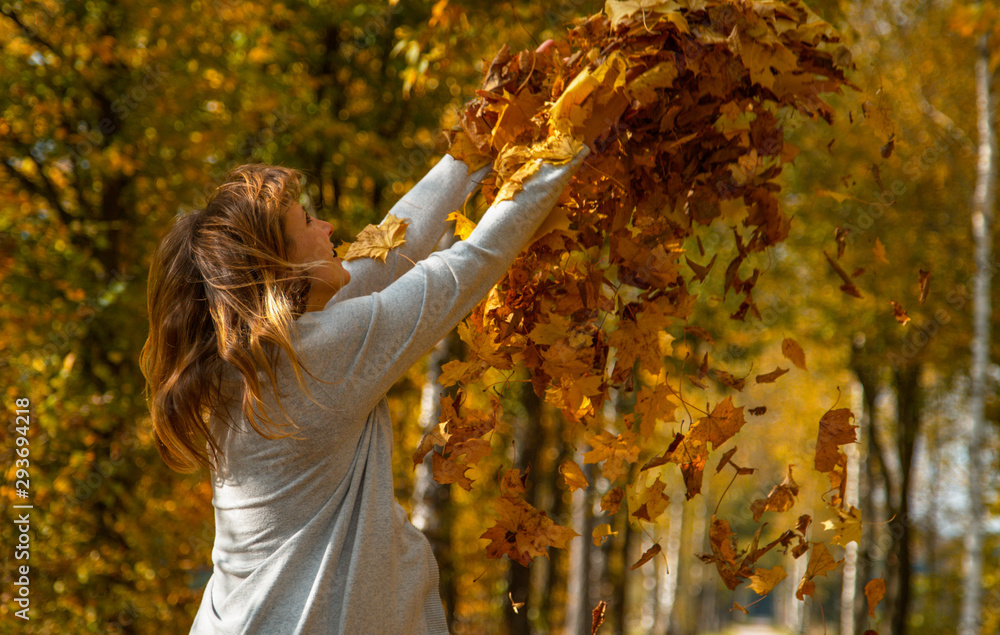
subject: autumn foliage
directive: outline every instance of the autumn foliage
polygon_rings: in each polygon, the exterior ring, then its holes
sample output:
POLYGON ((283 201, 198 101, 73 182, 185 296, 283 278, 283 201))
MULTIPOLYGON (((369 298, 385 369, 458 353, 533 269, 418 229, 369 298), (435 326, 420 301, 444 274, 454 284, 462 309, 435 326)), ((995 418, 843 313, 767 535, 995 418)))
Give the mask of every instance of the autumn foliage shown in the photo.
MULTIPOLYGON (((478 97, 467 104, 452 137, 451 153, 475 166, 493 162, 496 169, 484 188, 487 203, 514 195, 539 159, 566 160, 585 142, 594 149, 535 240, 458 331, 470 350, 466 359, 445 365, 440 383, 459 389, 443 403, 441 423, 427 436, 413 459, 418 463, 431 451, 436 480, 472 488, 469 470, 485 455, 503 408, 496 397, 487 409, 470 406, 464 396, 492 368, 509 375, 526 368, 535 392, 563 412, 568 429, 563 436, 585 451, 582 462, 597 464, 614 487, 601 505, 611 515, 625 509, 633 522, 654 522, 671 504, 660 476, 667 470, 680 470, 689 500, 700 493, 704 471, 715 454, 745 426, 754 385, 779 381, 786 368, 756 375, 756 384, 734 376, 711 359, 672 359, 674 337, 711 338, 692 318, 703 282, 714 267, 725 267, 723 294, 733 293, 741 300, 731 319, 759 316, 752 292, 761 272, 743 265, 754 255, 785 240, 791 222, 780 208, 776 178, 798 150, 784 141, 779 112, 830 122, 835 115, 822 96, 849 86, 850 56, 830 27, 798 2, 609 1, 604 12, 581 21, 554 48, 542 53, 502 49, 490 65, 478 97), (731 226, 736 255, 727 263, 702 248, 699 229, 720 221, 731 226), (617 430, 601 414, 612 393, 634 395, 635 406, 617 430), (706 405, 719 391, 736 393, 706 405)), ((763 596, 786 575, 782 567, 760 568, 757 560, 774 548, 792 549, 796 558, 811 550, 808 570, 799 587, 800 598, 811 593, 814 578, 837 566, 824 545, 806 540, 810 517, 803 514, 796 524, 765 543, 762 524, 750 545, 739 546, 727 520, 712 517, 710 536, 712 553, 703 555, 731 590, 746 580, 763 596)), ((501 478, 496 524, 485 533, 488 554, 526 564, 548 546, 564 547, 575 534, 520 498, 526 475, 512 469, 501 478)), ((856 440, 849 410, 829 411, 820 424, 814 469, 829 474, 828 503, 840 512, 844 530, 861 527, 856 508, 844 509, 844 455, 839 446, 856 440)), ((784 482, 751 506, 754 519, 793 507, 798 490, 790 465, 784 482)), ((753 475, 756 469, 738 466, 735 446, 718 459, 717 471, 732 468, 734 478, 753 475)), ((559 467, 570 490, 588 484, 577 461, 559 467)), ((806 370, 805 352, 789 337, 781 351, 798 368, 806 370)), ((475 220, 456 214, 457 235, 466 235, 475 220)), ((634 566, 640 566, 660 553, 656 544, 634 566)), ((767 406, 751 404, 750 415, 763 413, 767 406)))

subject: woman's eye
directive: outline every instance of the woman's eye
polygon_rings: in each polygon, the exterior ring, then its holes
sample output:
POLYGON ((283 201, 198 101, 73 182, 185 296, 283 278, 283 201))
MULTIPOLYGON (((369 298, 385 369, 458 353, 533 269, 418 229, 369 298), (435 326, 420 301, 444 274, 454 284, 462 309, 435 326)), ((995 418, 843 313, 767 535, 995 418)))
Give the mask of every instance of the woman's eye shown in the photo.
POLYGON ((312 221, 313 220, 311 216, 307 215, 306 220, 306 225, 308 226, 312 221))

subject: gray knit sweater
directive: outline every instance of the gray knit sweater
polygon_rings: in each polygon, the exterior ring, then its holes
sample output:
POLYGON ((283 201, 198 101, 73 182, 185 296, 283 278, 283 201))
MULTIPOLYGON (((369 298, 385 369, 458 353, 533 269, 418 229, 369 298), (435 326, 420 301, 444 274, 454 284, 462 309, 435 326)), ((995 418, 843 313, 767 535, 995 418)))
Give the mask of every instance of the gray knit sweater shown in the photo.
MULTIPOLYGON (((237 408, 233 413, 237 431, 212 418, 212 431, 223 450, 227 465, 213 475, 216 534, 212 556, 214 567, 191 633, 314 634, 448 633, 438 589, 438 567, 426 537, 412 525, 394 496, 391 462, 393 433, 385 393, 406 371, 472 310, 504 273, 549 212, 587 153, 586 147, 571 163, 562 166, 544 165, 512 199, 490 207, 470 237, 443 251, 430 253, 446 228, 446 214, 459 208, 489 168, 470 175, 467 165, 446 155, 390 212, 411 220, 401 252, 418 265, 391 253, 385 264, 370 260, 346 262, 352 280, 320 311, 306 313, 295 322, 296 350, 309 370, 329 385, 305 376, 316 405, 300 391, 285 355, 277 368, 283 407, 298 427, 293 437, 268 440, 250 430, 237 408)), ((265 393, 266 409, 274 421, 285 421, 268 389, 265 393)))

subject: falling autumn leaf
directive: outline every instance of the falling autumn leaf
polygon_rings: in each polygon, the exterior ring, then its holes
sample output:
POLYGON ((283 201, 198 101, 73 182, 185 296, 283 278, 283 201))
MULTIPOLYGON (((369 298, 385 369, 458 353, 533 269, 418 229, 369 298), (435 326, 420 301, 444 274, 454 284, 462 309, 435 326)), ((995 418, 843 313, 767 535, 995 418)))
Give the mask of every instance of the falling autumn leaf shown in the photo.
POLYGON ((868 613, 871 618, 875 619, 875 609, 884 597, 886 592, 886 585, 884 579, 880 577, 869 581, 865 586, 864 590, 868 604, 868 613))
POLYGON ((919 289, 919 304, 923 305, 929 292, 929 280, 931 276, 931 272, 920 269, 918 273, 919 277, 918 281, 919 289))
POLYGON ((907 324, 910 320, 910 318, 903 307, 895 301, 889 299, 888 303, 892 306, 894 317, 901 325, 907 324))
POLYGON ((462 240, 466 240, 471 234, 477 223, 474 222, 459 211, 453 211, 447 216, 447 220, 454 221, 455 223, 454 235, 458 237, 462 240))
POLYGON ((798 590, 796 594, 797 599, 804 600, 804 595, 809 595, 814 597, 815 585, 813 579, 821 575, 825 576, 829 572, 835 570, 841 561, 837 561, 832 557, 824 543, 813 543, 812 550, 806 572, 802 579, 798 590))
POLYGON ((591 635, 595 635, 605 619, 605 615, 607 607, 607 603, 604 601, 600 601, 596 607, 592 610, 592 630, 591 635))
MULTIPOLYGON (((788 369, 778 367, 772 372, 756 376, 756 383, 760 384, 767 383, 773 383, 778 378, 787 373, 788 369)), ((804 352, 803 354, 803 361, 804 359, 804 352)))
POLYGON ((806 360, 804 351, 796 340, 789 338, 785 338, 782 342, 782 354, 797 367, 807 371, 806 360))
POLYGON ((609 491, 606 495, 602 497, 600 506, 602 510, 610 514, 614 514, 618 512, 619 509, 624 496, 624 490, 620 487, 616 487, 609 491))
POLYGON ((665 484, 661 479, 657 478, 653 485, 644 490, 638 496, 636 501, 642 504, 632 514, 633 517, 650 522, 654 521, 657 518, 668 508, 670 501, 670 497, 664 494, 665 488, 665 484))
POLYGON ((758 521, 765 511, 783 512, 791 509, 795 502, 795 498, 798 494, 799 488, 793 477, 792 465, 788 465, 786 475, 782 483, 774 486, 766 498, 755 500, 751 505, 754 522, 758 521))
POLYGON ((827 472, 833 469, 839 463, 840 451, 839 446, 848 443, 855 443, 857 426, 851 425, 850 421, 854 419, 853 413, 847 408, 826 411, 820 422, 815 454, 815 470, 822 472, 827 472))
POLYGON ((635 570, 648 562, 661 552, 661 548, 658 542, 645 551, 638 561, 630 567, 630 570, 635 570))
POLYGON ((519 610, 526 604, 523 602, 514 602, 511 592, 508 592, 509 599, 511 603, 511 607, 515 614, 518 614, 519 610))
POLYGON ((567 461, 559 466, 559 471, 563 476, 566 482, 568 488, 572 491, 588 487, 588 482, 584 474, 578 464, 574 461, 567 461))
POLYGON ((861 511, 854 506, 850 506, 849 510, 835 509, 836 519, 827 520, 823 522, 824 529, 829 531, 831 530, 836 532, 833 539, 829 540, 831 544, 846 547, 847 543, 852 542, 860 543, 862 536, 862 520, 861 511))
POLYGON ((599 525, 593 530, 592 535, 593 544, 596 546, 601 546, 608 537, 619 535, 617 531, 613 531, 610 524, 605 523, 600 525, 599 525))
POLYGON ((351 260, 367 257, 384 262, 389 252, 405 243, 405 234, 409 220, 404 218, 398 218, 389 213, 380 225, 368 225, 360 232, 348 251, 344 259, 351 260))
POLYGON ((875 244, 873 248, 873 253, 877 261, 887 265, 889 264, 886 254, 886 250, 883 244, 878 237, 876 237, 875 244))
POLYGON ((748 587, 755 591, 759 595, 763 596, 768 594, 780 582, 787 577, 787 573, 782 566, 776 566, 770 569, 757 568, 752 576, 750 576, 750 583, 748 587))
POLYGON ((835 230, 835 238, 837 245, 837 259, 839 260, 844 254, 846 247, 846 239, 851 230, 838 227, 835 230))

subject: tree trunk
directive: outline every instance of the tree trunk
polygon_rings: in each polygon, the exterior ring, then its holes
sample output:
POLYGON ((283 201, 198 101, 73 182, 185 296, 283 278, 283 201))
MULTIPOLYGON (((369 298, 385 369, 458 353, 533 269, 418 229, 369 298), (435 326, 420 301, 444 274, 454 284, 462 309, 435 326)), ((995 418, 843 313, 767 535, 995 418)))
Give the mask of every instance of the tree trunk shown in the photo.
MULTIPOLYGON (((520 401, 524 409, 516 424, 520 428, 515 436, 516 442, 516 458, 513 467, 520 469, 522 474, 534 470, 538 460, 542 424, 540 419, 541 409, 541 401, 535 393, 531 383, 522 383, 520 401)), ((508 565, 507 579, 509 596, 506 602, 504 615, 508 633, 521 634, 529 632, 528 611, 533 608, 533 599, 531 591, 531 569, 512 561, 508 565), (513 603, 525 603, 515 613, 513 603)), ((534 507, 538 505, 536 479, 530 475, 526 483, 525 500, 534 507)))
MULTIPOLYGON (((417 467, 414 489, 411 522, 427 536, 438 562, 440 578, 439 590, 449 625, 451 625, 458 593, 455 582, 455 564, 451 559, 451 536, 450 532, 453 502, 450 485, 442 485, 434 481, 431 468, 432 458, 428 453, 423 464, 417 467)), ((421 397, 419 424, 425 429, 436 424, 440 418, 440 395, 444 390, 438 383, 442 365, 454 358, 461 346, 461 342, 454 331, 439 342, 429 355, 421 397)), ((450 232, 440 241, 443 248, 451 244, 450 232)))
POLYGON ((969 500, 970 510, 965 537, 963 564, 963 596, 959 628, 959 635, 972 635, 980 631, 981 618, 983 555, 983 497, 981 480, 983 471, 982 450, 985 428, 984 408, 990 343, 992 234, 993 212, 997 174, 995 131, 993 127, 990 88, 989 51, 989 31, 980 36, 977 46, 976 73, 979 142, 976 187, 973 201, 972 222, 975 244, 976 274, 973 292, 974 324, 973 328, 970 408, 972 428, 969 440, 969 500))
MULTIPOLYGON (((591 623, 590 614, 592 607, 587 606, 590 593, 591 559, 590 555, 591 538, 594 526, 593 515, 595 470, 593 464, 585 464, 582 469, 589 483, 587 487, 574 491, 572 501, 572 527, 580 536, 571 542, 568 584, 566 619, 564 632, 568 635, 585 635, 590 632, 591 623)), ((576 458, 578 464, 582 464, 582 452, 578 451, 576 458)))
POLYGON ((912 567, 912 531, 913 521, 909 507, 911 490, 913 482, 913 454, 916 440, 919 434, 920 416, 922 407, 920 379, 922 367, 918 362, 895 369, 895 376, 897 399, 897 444, 900 467, 900 489, 894 516, 889 526, 894 538, 892 552, 889 564, 894 571, 895 585, 891 621, 891 633, 903 635, 907 632, 907 621, 910 606, 912 567))

